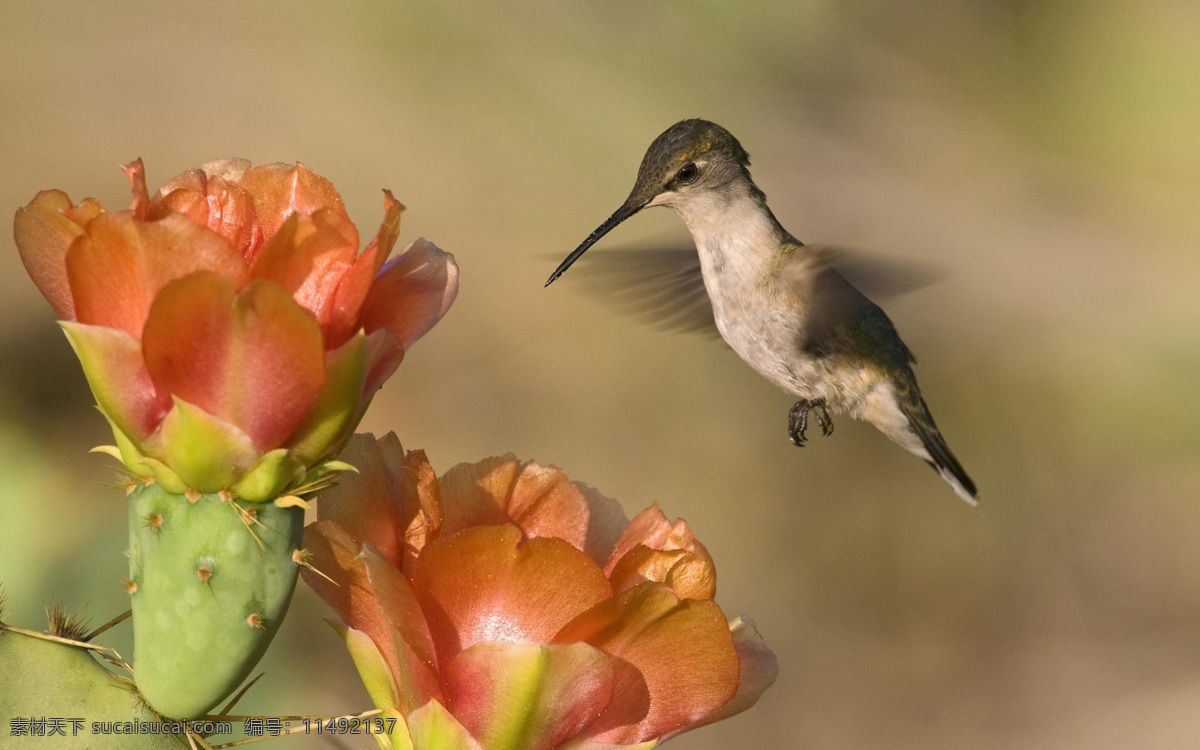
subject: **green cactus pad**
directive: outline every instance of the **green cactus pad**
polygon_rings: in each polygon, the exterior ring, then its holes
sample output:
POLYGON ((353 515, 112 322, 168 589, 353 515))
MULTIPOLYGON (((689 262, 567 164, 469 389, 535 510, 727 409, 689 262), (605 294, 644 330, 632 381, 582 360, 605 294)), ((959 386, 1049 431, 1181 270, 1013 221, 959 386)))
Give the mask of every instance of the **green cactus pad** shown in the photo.
POLYGON ((132 685, 102 666, 84 649, 19 633, 0 631, 0 702, 3 724, 0 728, 0 746, 10 750, 55 748, 60 750, 108 748, 118 747, 124 750, 170 750, 189 747, 187 741, 179 734, 162 734, 162 720, 142 703, 132 685), (139 732, 129 731, 130 726, 144 728, 139 732), (157 730, 146 729, 156 724, 157 730), (106 732, 121 731, 119 735, 106 732))
POLYGON ((303 510, 297 507, 281 508, 271 503, 232 502, 217 494, 194 495, 195 501, 153 485, 135 490, 130 499, 130 580, 134 633, 134 674, 139 690, 154 709, 172 718, 192 718, 203 715, 238 687, 260 659, 284 616, 296 582, 299 567, 292 555, 302 544, 303 510))

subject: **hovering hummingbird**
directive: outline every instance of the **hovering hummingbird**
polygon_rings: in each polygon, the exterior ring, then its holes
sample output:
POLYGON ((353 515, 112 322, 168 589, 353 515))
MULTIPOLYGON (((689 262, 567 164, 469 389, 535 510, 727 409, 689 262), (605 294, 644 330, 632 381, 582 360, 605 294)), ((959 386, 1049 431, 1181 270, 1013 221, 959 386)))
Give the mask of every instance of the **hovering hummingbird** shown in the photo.
POLYGON ((669 206, 685 221, 695 243, 695 251, 652 251, 633 256, 655 281, 656 304, 675 323, 694 328, 711 324, 742 359, 770 381, 799 399, 788 413, 788 434, 793 444, 803 447, 810 413, 826 436, 834 430, 830 413, 845 413, 874 425, 894 442, 928 462, 961 498, 974 505, 978 490, 948 447, 922 398, 912 367, 915 359, 884 312, 851 283, 826 250, 803 244, 781 226, 748 171, 749 156, 736 138, 721 126, 702 119, 688 119, 675 124, 653 140, 642 161, 634 187, 624 203, 564 259, 545 284, 550 285, 603 236, 645 207, 669 206))

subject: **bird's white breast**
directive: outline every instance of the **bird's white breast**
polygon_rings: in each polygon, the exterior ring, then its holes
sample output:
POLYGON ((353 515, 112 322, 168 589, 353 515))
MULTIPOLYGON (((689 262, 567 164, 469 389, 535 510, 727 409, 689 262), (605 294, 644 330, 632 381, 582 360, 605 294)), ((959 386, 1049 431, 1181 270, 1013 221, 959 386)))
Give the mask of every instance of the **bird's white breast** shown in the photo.
POLYGON ((808 312, 807 293, 797 285, 795 264, 803 260, 784 254, 783 231, 765 209, 749 195, 736 200, 718 196, 701 196, 675 207, 686 222, 697 245, 704 282, 713 307, 715 321, 721 336, 745 362, 774 384, 801 399, 825 398, 830 408, 837 411, 854 410, 875 381, 874 374, 839 360, 813 357, 803 349, 803 333, 808 312), (780 275, 783 263, 790 263, 790 274, 780 275))

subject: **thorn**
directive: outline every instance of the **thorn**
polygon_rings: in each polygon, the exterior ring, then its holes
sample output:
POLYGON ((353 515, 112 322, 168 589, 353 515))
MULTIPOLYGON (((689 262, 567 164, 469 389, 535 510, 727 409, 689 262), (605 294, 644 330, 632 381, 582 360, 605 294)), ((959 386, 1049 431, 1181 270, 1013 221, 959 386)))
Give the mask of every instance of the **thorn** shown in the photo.
POLYGON ((207 584, 211 580, 213 573, 210 565, 201 565, 196 571, 198 579, 203 583, 207 584))
POLYGON ((336 586, 341 586, 338 582, 322 572, 312 565, 310 561, 312 554, 307 549, 298 548, 292 552, 292 561, 296 564, 306 568, 325 579, 336 586))
POLYGON ((254 525, 258 523, 258 518, 257 509, 253 508, 244 508, 231 499, 229 503, 238 515, 239 520, 244 526, 261 549, 265 549, 265 545, 262 540, 252 527, 254 525))
POLYGON ((138 583, 130 579, 124 579, 124 587, 128 595, 134 595, 138 590, 138 583))
POLYGON ((143 522, 143 525, 157 532, 163 525, 164 521, 162 514, 156 513, 151 513, 146 516, 143 522))
POLYGON ((202 495, 198 490, 193 488, 189 488, 184 493, 187 500, 191 503, 195 503, 201 499, 202 495))
POLYGON ((151 486, 156 483, 156 479, 153 476, 141 477, 141 482, 143 486, 147 487, 151 486))
POLYGON ((233 501, 234 497, 232 493, 227 489, 222 489, 217 493, 220 499, 224 502, 228 503, 233 501))
POLYGON ((255 629, 264 629, 264 624, 263 617, 258 613, 251 613, 246 619, 248 625, 255 629))
POLYGON ((240 690, 226 705, 217 716, 222 717, 227 715, 241 698, 250 690, 259 679, 265 675, 264 671, 255 677, 240 690))
MULTIPOLYGON (((82 640, 88 642, 109 629, 127 619, 131 616, 131 609, 126 611, 87 634, 82 640)), ((132 586, 131 594, 136 591, 137 587, 136 583, 132 581, 126 580, 127 586, 132 586)))
POLYGON ((77 614, 68 615, 63 604, 52 600, 46 608, 49 629, 52 635, 76 641, 80 641, 89 628, 89 622, 77 614))

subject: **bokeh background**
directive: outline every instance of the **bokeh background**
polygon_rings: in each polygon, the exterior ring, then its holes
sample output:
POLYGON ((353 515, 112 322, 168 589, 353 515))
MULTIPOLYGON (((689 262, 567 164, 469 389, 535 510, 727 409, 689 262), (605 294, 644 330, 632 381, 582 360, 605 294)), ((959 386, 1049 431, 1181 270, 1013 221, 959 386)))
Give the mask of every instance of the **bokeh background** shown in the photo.
MULTIPOLYGON (((0 214, 7 216, 49 186, 120 208, 129 194, 118 164, 143 156, 152 188, 185 169, 219 156, 305 162, 337 184, 360 227, 380 220, 382 186, 407 203, 401 242, 425 235, 459 258, 462 290, 452 313, 410 353, 363 423, 427 450, 437 469, 507 451, 557 465, 622 501, 630 514, 655 501, 689 521, 718 562, 721 606, 753 617, 781 661, 780 680, 751 712, 672 741, 675 748, 1012 748, 1048 750, 1200 747, 1200 396, 1200 5, 1184 0, 940 0, 369 2, 250 0, 242 2, 5 2, 0 13, 0 214), (802 240, 844 244, 938 269, 939 283, 884 305, 920 360, 920 381, 948 440, 982 489, 979 509, 964 505, 922 464, 867 427, 841 418, 836 435, 796 451, 784 435, 788 400, 717 342, 649 330, 566 283, 541 289, 550 269, 624 199, 649 140, 674 121, 695 115, 718 121, 742 139, 777 216, 802 240)), ((84 451, 110 440, 73 356, 8 240, 0 258, 0 566, 14 621, 36 626, 51 595, 100 622, 125 609, 125 507, 107 459, 84 451)), ((268 674, 240 706, 246 712, 331 714, 366 709, 370 703, 334 633, 320 620, 331 612, 301 584, 289 617, 262 665, 268 674)), ((670 211, 650 211, 625 224, 606 243, 635 245, 687 237, 670 211)), ((268 742, 299 748, 354 747, 312 737, 268 742)), ((129 653, 128 624, 108 640, 129 653)))

